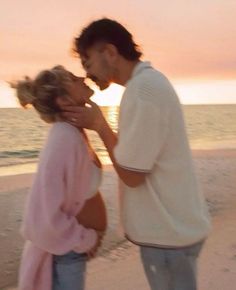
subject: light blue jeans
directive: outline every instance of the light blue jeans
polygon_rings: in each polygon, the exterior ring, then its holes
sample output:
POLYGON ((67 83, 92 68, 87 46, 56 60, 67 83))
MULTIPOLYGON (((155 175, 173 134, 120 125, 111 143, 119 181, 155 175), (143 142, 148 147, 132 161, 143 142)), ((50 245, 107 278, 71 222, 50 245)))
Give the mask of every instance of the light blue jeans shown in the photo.
POLYGON ((87 254, 79 254, 72 251, 64 255, 53 255, 53 285, 52 290, 85 290, 85 278, 86 268, 87 254))
POLYGON ((176 249, 166 249, 151 247, 141 246, 140 250, 141 256, 142 261, 151 290, 197 290, 197 270, 196 272, 197 264, 197 258, 202 248, 203 242, 202 242, 195 245, 188 247, 176 249))

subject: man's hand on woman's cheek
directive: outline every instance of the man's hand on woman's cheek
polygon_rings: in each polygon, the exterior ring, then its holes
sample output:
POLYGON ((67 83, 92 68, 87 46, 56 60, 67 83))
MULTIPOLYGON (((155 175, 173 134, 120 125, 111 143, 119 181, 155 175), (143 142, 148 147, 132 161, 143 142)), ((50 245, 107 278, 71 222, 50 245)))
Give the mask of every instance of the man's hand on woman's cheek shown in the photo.
POLYGON ((88 99, 86 102, 89 106, 83 106, 85 107, 77 106, 62 106, 61 108, 63 112, 61 114, 63 119, 74 126, 81 128, 92 129, 90 130, 98 131, 101 127, 103 124, 105 120, 101 111, 97 104, 88 99))

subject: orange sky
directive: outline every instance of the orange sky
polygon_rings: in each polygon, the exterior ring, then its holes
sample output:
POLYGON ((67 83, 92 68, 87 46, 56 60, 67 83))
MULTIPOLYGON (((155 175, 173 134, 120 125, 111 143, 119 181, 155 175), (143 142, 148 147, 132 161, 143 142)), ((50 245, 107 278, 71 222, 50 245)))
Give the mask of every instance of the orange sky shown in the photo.
MULTIPOLYGON (((17 1, 9 0, 1 3, 0 18, 0 80, 11 80, 26 74, 33 75, 41 69, 60 63, 77 74, 83 73, 78 60, 71 57, 70 52, 73 37, 79 32, 82 27, 92 20, 105 16, 121 21, 133 34, 137 43, 141 45, 145 59, 150 60, 158 69, 162 71, 174 82, 194 82, 209 81, 214 84, 217 80, 226 80, 231 81, 236 80, 236 0, 201 0, 197 1, 185 0, 160 1, 156 0, 143 1, 137 0, 112 0, 94 1, 66 0, 55 1, 23 0, 17 1)), ((236 100, 236 83, 233 88, 235 92, 235 102, 236 100)))

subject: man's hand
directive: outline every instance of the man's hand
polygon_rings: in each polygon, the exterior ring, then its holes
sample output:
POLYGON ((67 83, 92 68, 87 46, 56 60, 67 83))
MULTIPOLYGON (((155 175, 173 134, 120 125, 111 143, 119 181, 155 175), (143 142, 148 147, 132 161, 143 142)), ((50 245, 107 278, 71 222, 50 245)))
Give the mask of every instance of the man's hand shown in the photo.
POLYGON ((63 111, 62 115, 63 119, 74 126, 75 126, 79 128, 84 128, 92 130, 99 132, 99 131, 102 127, 105 121, 104 117, 98 105, 93 102, 89 99, 85 98, 86 103, 90 105, 89 107, 85 106, 86 107, 76 106, 62 106, 61 108, 63 111))
POLYGON ((108 152, 114 167, 120 178, 125 184, 131 187, 135 187, 140 185, 140 184, 144 183, 146 177, 146 173, 138 172, 123 168, 117 162, 114 155, 114 149, 118 141, 117 136, 112 130, 102 114, 101 110, 99 108, 95 103, 88 99, 86 101, 91 107, 67 106, 61 107, 65 111, 62 116, 71 124, 76 127, 81 128, 85 128, 89 129, 94 130, 98 133, 106 148, 108 152))

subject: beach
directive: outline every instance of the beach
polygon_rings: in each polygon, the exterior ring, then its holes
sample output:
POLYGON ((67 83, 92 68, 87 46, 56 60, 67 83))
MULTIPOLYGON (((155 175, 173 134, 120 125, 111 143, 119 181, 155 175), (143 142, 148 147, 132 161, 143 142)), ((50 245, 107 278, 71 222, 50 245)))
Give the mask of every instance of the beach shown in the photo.
MULTIPOLYGON (((192 150, 198 176, 208 204, 212 219, 212 229, 199 258, 199 290, 233 290, 236 282, 236 170, 236 149, 220 149, 216 150, 192 150)), ((136 289, 145 290, 149 289, 140 261, 138 247, 128 242, 124 239, 119 220, 117 177, 111 165, 105 165, 104 174, 101 190, 106 203, 109 221, 107 235, 97 257, 88 263, 87 290, 127 290, 136 289)), ((0 177, 0 253, 1 257, 0 268, 0 290, 16 289, 17 274, 23 242, 19 232, 25 200, 34 174, 17 174, 19 175, 4 176, 0 177)))

